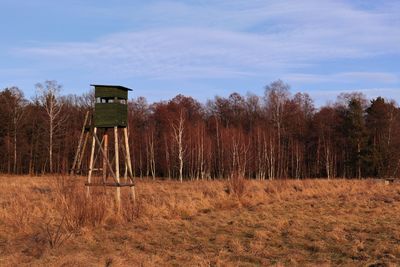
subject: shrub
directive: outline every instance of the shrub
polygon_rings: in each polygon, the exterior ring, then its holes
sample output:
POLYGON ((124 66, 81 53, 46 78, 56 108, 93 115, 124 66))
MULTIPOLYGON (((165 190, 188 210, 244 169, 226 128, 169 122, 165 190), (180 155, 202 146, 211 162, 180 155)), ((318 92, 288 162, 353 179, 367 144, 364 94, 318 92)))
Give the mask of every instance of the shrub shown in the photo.
POLYGON ((239 198, 239 199, 242 198, 246 191, 246 179, 242 176, 236 173, 232 175, 232 176, 228 181, 227 191, 229 194, 233 194, 239 198))

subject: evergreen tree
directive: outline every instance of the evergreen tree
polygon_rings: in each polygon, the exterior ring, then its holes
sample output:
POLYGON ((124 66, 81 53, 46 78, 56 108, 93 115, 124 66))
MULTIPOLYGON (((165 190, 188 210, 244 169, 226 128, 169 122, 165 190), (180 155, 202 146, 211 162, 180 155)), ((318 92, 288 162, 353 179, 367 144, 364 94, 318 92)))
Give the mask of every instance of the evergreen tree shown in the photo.
POLYGON ((392 144, 395 124, 396 108, 394 104, 386 102, 384 98, 379 97, 371 101, 371 105, 366 111, 367 115, 366 118, 366 125, 368 129, 368 159, 370 174, 379 177, 385 177, 391 173, 392 165, 392 159, 395 163, 395 158, 393 158, 394 153, 392 144))
POLYGON ((350 168, 357 178, 361 178, 362 176, 363 162, 365 162, 365 152, 367 137, 367 132, 365 122, 364 111, 361 100, 356 98, 353 98, 349 100, 347 109, 345 111, 344 129, 348 139, 348 148, 349 152, 348 157, 348 163, 350 164, 350 168))

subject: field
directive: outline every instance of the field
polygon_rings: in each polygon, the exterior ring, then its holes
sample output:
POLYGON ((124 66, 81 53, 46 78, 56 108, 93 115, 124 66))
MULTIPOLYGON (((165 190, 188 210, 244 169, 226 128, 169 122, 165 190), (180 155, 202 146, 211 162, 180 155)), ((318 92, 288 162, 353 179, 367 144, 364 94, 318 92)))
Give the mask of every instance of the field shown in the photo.
POLYGON ((198 181, 181 183, 170 181, 137 181, 137 202, 133 205, 129 199, 128 189, 122 189, 123 205, 120 214, 116 216, 114 204, 114 189, 108 188, 105 196, 103 188, 97 188, 90 199, 86 198, 82 178, 54 177, 1 176, 0 181, 0 266, 225 266, 338 266, 400 266, 400 184, 395 183, 388 185, 378 181, 315 180, 293 181, 248 181, 240 179, 230 183, 226 181, 198 181))

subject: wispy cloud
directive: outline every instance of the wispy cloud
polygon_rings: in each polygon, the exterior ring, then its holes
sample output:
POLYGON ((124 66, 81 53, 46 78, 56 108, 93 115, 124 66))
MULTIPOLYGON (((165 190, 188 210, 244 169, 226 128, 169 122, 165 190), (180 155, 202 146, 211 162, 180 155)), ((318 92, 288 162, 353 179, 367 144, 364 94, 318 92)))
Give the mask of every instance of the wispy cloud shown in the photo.
POLYGON ((265 85, 275 79, 281 78, 292 85, 294 91, 308 90, 313 96, 323 100, 346 89, 365 88, 369 94, 384 92, 400 99, 399 91, 366 88, 400 88, 399 62, 400 58, 400 3, 395 0, 378 1, 342 0, 282 0, 278 1, 252 0, 206 0, 202 1, 182 0, 158 0, 140 1, 122 0, 114 1, 92 0, 86 1, 72 0, 67 3, 44 0, 26 2, 22 0, 7 0, 3 6, 10 14, 19 9, 33 16, 26 18, 22 16, 17 30, 10 32, 5 27, 0 52, 0 85, 17 84, 29 89, 37 82, 47 79, 56 79, 65 85, 65 90, 69 92, 82 92, 91 81, 130 84, 135 87, 135 94, 145 95, 154 100, 164 99, 178 93, 185 93, 203 100, 216 94, 228 94, 233 90, 244 93, 248 90, 262 95, 265 85))
MULTIPOLYGON (((274 2, 256 1, 219 1, 212 5, 177 2, 158 2, 142 8, 146 10, 148 28, 136 31, 111 34, 90 42, 82 42, 43 44, 30 47, 21 47, 15 50, 18 54, 35 58, 48 62, 52 68, 67 68, 76 67, 85 68, 98 74, 125 77, 147 76, 160 79, 173 78, 210 78, 263 75, 268 72, 285 73, 333 59, 370 57, 382 54, 400 54, 400 22, 397 18, 400 11, 382 7, 378 9, 361 9, 341 1, 278 1, 274 2), (57 65, 61 60, 63 64, 57 65)), ((297 79, 335 79, 370 78, 385 81, 395 81, 397 77, 382 73, 372 73, 366 74, 354 72, 329 77, 315 76, 317 77, 298 76, 297 79)), ((126 12, 119 11, 122 16, 126 15, 126 12)))
POLYGON ((341 73, 327 74, 307 74, 297 73, 287 74, 283 75, 283 79, 291 82, 295 82, 304 84, 317 83, 323 83, 328 82, 332 83, 339 82, 356 83, 360 81, 360 80, 368 82, 376 82, 386 84, 395 83, 399 82, 399 75, 393 73, 381 72, 339 72, 341 73))

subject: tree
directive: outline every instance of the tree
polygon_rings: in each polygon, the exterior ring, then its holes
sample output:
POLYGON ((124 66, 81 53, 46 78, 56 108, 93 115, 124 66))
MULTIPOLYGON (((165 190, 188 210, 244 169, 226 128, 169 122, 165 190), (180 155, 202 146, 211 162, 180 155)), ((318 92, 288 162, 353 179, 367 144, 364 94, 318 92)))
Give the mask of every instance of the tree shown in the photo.
POLYGON ((312 159, 316 165, 318 174, 316 175, 321 176, 325 175, 329 179, 334 177, 337 175, 336 170, 337 146, 340 142, 341 137, 339 131, 337 131, 339 118, 337 112, 334 107, 322 107, 315 115, 313 119, 313 132, 314 144, 316 144, 316 153, 317 157, 312 159), (321 175, 319 171, 320 166, 320 162, 323 167, 321 175), (321 158, 322 160, 318 159, 321 158))
MULTIPOLYGON (((185 179, 229 178, 235 173, 249 178, 264 179, 313 177, 392 177, 400 174, 400 110, 397 103, 379 97, 369 102, 362 93, 341 94, 335 104, 314 108, 313 101, 307 94, 299 93, 291 96, 288 85, 279 80, 272 83, 266 87, 264 102, 261 97, 249 94, 244 96, 234 92, 227 97, 216 97, 203 105, 191 97, 179 95, 170 100, 150 104, 142 97, 129 101, 129 135, 133 141, 129 146, 134 159, 134 168, 139 176, 185 179)), ((0 92, 0 148, 2 154, 0 161, 0 172, 33 174, 53 172, 65 173, 74 159, 75 149, 85 113, 93 107, 94 94, 74 95, 60 96, 61 86, 52 80, 36 85, 37 97, 29 101, 25 100, 22 93, 16 88, 6 88, 0 92)), ((84 155, 81 162, 82 169, 87 169, 89 161, 84 155)))
POLYGON ((22 125, 20 125, 22 119, 24 115, 24 109, 27 103, 21 90, 17 87, 13 87, 7 88, 0 94, 0 104, 3 114, 7 116, 3 122, 4 123, 8 122, 9 126, 7 131, 8 133, 8 141, 12 140, 13 152, 8 151, 11 156, 12 153, 13 162, 12 166, 13 173, 17 173, 17 151, 18 141, 17 143, 18 131, 22 125))
POLYGON ((185 128, 185 119, 183 110, 181 109, 179 112, 179 118, 171 121, 171 126, 173 131, 172 131, 174 139, 178 147, 179 170, 179 179, 181 183, 183 180, 184 154, 186 150, 184 143, 183 136, 185 128))
POLYGON ((398 112, 394 103, 395 102, 387 102, 382 96, 372 100, 370 107, 367 108, 366 113, 366 126, 368 130, 368 163, 370 174, 375 176, 382 177, 393 175, 393 169, 395 165, 397 152, 393 145, 393 136, 396 136, 396 126, 398 119, 396 120, 398 116, 398 112))
POLYGON ((49 146, 48 150, 49 156, 49 170, 51 174, 53 171, 53 148, 54 136, 55 132, 61 125, 63 121, 61 112, 62 110, 62 104, 59 100, 59 94, 61 90, 62 86, 55 81, 45 81, 44 84, 38 83, 36 85, 36 90, 38 94, 38 99, 45 111, 48 118, 49 127, 48 131, 49 137, 49 146))
POLYGON ((267 113, 270 114, 270 120, 275 128, 277 136, 277 161, 277 173, 278 177, 282 177, 284 174, 284 163, 282 138, 283 128, 283 120, 285 109, 285 105, 289 98, 290 94, 289 89, 290 89, 289 85, 280 80, 276 80, 266 87, 265 92, 266 105, 267 113))
POLYGON ((361 179, 362 175, 363 148, 365 148, 367 135, 365 123, 364 111, 361 99, 351 98, 348 102, 347 108, 344 114, 345 118, 344 123, 344 130, 348 138, 350 150, 350 154, 349 163, 351 164, 351 168, 355 166, 355 173, 357 178, 361 179))
POLYGON ((306 168, 306 164, 305 160, 307 155, 306 151, 307 141, 310 135, 310 128, 314 113, 314 106, 313 102, 308 94, 297 93, 290 101, 287 101, 286 107, 287 111, 284 117, 285 125, 286 123, 287 141, 289 147, 286 148, 290 161, 289 168, 291 177, 299 178, 305 175, 306 168))

